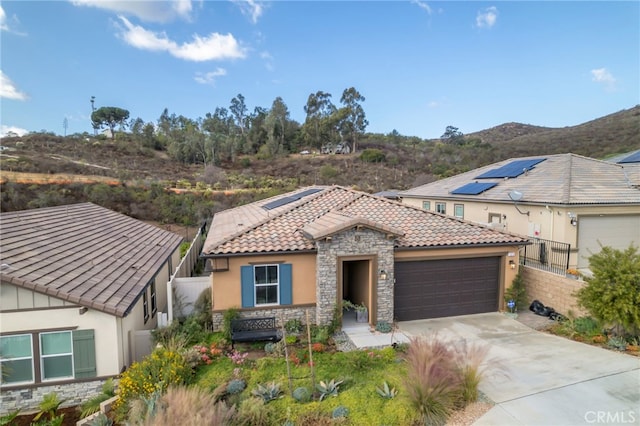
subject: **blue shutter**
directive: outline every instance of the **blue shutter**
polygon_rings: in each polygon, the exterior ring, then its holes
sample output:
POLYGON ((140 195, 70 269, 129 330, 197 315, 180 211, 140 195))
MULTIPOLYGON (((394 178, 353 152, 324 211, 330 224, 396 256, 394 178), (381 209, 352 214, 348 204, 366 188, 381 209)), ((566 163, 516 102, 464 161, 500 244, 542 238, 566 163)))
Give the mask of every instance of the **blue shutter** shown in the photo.
POLYGON ((254 282, 253 267, 249 265, 247 266, 241 266, 241 289, 242 307, 245 308, 254 307, 254 282))
POLYGON ((279 276, 280 284, 280 305, 292 305, 292 264, 281 264, 279 269, 280 277, 279 276))
POLYGON ((96 363, 94 332, 93 328, 88 330, 75 330, 72 332, 73 338, 73 350, 75 373, 75 378, 80 379, 78 378, 96 377, 97 374, 96 363))

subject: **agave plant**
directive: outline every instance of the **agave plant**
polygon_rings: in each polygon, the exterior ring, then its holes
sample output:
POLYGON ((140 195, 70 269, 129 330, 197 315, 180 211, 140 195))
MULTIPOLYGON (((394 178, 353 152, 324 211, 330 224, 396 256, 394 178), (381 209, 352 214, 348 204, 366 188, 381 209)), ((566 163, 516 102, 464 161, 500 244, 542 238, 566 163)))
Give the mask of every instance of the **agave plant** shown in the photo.
POLYGON ((394 398, 397 394, 397 391, 394 386, 394 388, 390 388, 387 382, 385 380, 382 387, 380 388, 376 387, 377 392, 382 398, 386 399, 390 399, 394 398))
POLYGON ((267 403, 271 401, 282 397, 282 392, 280 389, 280 385, 275 383, 276 382, 272 382, 266 385, 258 384, 258 387, 252 391, 252 395, 262 398, 265 403, 267 403))
POLYGON ((320 401, 322 401, 325 397, 332 396, 336 397, 338 394, 340 384, 343 383, 343 380, 336 381, 332 379, 328 382, 320 381, 320 383, 316 385, 317 388, 320 393, 320 401))

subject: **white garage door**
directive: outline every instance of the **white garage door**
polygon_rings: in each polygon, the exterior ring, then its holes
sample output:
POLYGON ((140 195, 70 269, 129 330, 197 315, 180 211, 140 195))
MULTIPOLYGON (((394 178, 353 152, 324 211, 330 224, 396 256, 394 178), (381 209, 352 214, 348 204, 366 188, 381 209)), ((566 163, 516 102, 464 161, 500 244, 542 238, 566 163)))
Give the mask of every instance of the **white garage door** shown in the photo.
POLYGON ((640 215, 622 215, 620 216, 580 216, 578 226, 578 268, 585 268, 589 266, 588 259, 592 254, 599 253, 601 249, 600 244, 604 246, 609 246, 618 249, 624 250, 632 243, 637 246, 640 245, 640 215))

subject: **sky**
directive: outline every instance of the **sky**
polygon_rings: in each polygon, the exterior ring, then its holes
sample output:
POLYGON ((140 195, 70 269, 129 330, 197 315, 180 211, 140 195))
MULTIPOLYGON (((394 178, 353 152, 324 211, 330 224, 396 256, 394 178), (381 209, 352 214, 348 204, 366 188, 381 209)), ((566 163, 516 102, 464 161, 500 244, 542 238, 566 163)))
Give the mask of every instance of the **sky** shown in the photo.
POLYGON ((163 110, 197 120, 219 107, 229 108, 231 99, 242 93, 250 112, 257 106, 269 109, 276 97, 282 97, 293 119, 303 124, 308 95, 320 91, 328 92, 338 107, 343 90, 354 86, 366 99, 362 104, 369 123, 367 132, 388 133, 395 130, 403 135, 437 139, 450 124, 466 134, 510 122, 552 127, 574 126, 640 104, 640 1, 542 1, 293 1, 214 1, 200 0, 144 1, 75 0, 67 1, 20 1, 0 1, 0 122, 2 134, 47 130, 61 135, 74 133, 91 132, 91 96, 95 97, 95 107, 114 106, 130 110, 130 116, 156 123, 163 110))

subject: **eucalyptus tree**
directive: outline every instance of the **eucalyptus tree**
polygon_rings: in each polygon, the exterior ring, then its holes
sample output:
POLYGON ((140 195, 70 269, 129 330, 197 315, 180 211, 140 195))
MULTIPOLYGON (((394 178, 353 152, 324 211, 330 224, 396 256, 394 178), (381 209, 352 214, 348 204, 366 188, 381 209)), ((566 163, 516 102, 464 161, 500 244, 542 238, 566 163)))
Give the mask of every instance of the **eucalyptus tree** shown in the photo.
POLYGON ((323 142, 325 142, 329 131, 330 120, 331 115, 335 113, 336 108, 331 101, 331 94, 323 91, 310 94, 304 109, 306 116, 305 122, 303 128, 307 143, 318 148, 322 148, 323 142))
POLYGON ((357 147, 358 137, 364 133, 369 123, 366 119, 365 113, 361 103, 365 101, 365 97, 360 94, 353 86, 344 90, 342 95, 340 101, 344 106, 344 120, 341 127, 342 131, 346 134, 352 145, 352 152, 357 152, 357 147))

